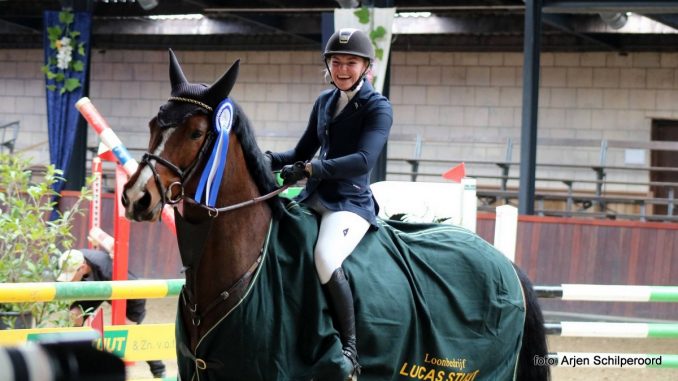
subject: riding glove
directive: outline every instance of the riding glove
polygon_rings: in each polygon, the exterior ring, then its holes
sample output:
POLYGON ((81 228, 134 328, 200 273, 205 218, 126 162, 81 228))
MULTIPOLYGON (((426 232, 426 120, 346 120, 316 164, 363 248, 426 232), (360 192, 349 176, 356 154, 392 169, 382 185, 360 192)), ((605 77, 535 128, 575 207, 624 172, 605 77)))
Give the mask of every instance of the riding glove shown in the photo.
POLYGON ((283 185, 288 185, 293 184, 302 179, 309 177, 309 173, 306 171, 304 162, 298 161, 291 165, 287 165, 283 166, 281 170, 280 175, 283 180, 283 185))

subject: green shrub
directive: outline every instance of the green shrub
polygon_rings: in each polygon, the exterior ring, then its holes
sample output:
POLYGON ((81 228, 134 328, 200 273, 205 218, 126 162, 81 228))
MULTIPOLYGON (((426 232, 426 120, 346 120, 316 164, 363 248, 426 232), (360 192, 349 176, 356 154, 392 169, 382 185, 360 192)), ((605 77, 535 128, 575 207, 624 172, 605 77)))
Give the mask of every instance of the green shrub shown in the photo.
MULTIPOLYGON (((9 283, 28 282, 53 282, 58 275, 57 260, 63 250, 71 248, 75 239, 71 233, 72 222, 75 216, 82 213, 80 206, 83 200, 89 197, 88 188, 83 188, 81 195, 71 208, 59 213, 57 219, 49 220, 56 203, 57 194, 51 186, 62 179, 62 171, 51 165, 46 166, 42 175, 38 178, 38 173, 31 170, 31 161, 16 155, 0 154, 0 232, 0 281, 9 283)), ((5 304, 0 305, 0 311, 22 313, 31 312, 36 326, 67 325, 68 319, 67 311, 69 302, 48 302, 5 304)), ((4 322, 9 328, 14 326, 14 318, 6 318, 4 322)))

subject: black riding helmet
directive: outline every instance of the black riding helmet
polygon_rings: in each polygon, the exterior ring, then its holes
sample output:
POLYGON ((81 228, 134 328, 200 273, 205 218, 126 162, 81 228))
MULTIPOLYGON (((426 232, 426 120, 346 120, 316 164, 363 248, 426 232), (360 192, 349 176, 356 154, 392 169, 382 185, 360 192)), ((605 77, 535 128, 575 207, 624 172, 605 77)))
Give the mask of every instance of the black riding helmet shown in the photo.
POLYGON ((329 39, 326 45, 323 55, 326 60, 335 54, 348 54, 366 58, 371 62, 374 61, 375 55, 374 48, 371 41, 363 31, 352 28, 342 28, 334 33, 329 39))
MULTIPOLYGON (((360 77, 348 91, 352 91, 361 83, 371 64, 375 58, 374 48, 370 39, 364 32, 358 29, 350 28, 342 28, 334 33, 329 39, 324 50, 323 54, 328 72, 330 72, 328 62, 332 55, 337 54, 346 54, 361 57, 369 61, 367 67, 360 77)), ((334 85, 334 81, 330 82, 334 85)))

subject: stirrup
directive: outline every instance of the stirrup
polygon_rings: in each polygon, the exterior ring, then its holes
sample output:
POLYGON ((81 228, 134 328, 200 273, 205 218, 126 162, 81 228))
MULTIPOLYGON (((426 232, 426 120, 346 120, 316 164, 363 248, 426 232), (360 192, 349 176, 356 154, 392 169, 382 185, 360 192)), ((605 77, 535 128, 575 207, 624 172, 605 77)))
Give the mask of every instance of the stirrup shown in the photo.
POLYGON ((352 366, 352 370, 347 377, 346 381, 357 381, 358 377, 361 373, 361 366, 359 365, 358 358, 356 351, 349 348, 343 348, 342 351, 343 355, 345 356, 352 366))

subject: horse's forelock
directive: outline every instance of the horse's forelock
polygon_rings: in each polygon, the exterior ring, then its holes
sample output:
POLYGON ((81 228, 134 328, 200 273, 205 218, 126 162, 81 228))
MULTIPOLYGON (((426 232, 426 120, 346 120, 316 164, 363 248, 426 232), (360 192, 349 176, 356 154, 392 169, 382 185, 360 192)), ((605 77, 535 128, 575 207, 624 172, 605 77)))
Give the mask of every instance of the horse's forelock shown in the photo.
POLYGON ((201 107, 193 104, 173 101, 169 101, 161 106, 157 115, 157 125, 160 129, 164 129, 180 125, 186 122, 186 120, 195 115, 209 115, 208 111, 201 107))

